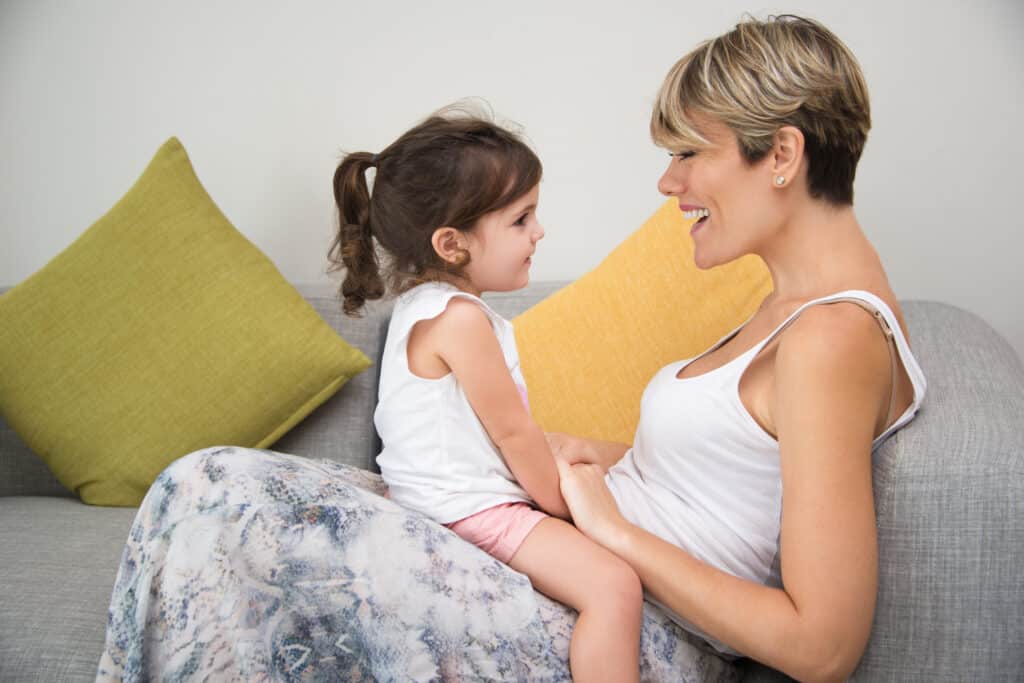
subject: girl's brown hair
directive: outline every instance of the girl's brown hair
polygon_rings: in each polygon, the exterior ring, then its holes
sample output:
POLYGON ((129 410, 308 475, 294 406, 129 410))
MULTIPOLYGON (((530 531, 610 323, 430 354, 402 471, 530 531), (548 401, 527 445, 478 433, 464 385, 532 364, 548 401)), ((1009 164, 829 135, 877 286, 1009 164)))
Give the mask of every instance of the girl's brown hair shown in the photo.
POLYGON ((335 171, 333 184, 335 200, 339 211, 339 228, 328 254, 331 271, 346 271, 340 288, 345 314, 356 316, 367 300, 381 298, 386 292, 399 293, 424 281, 458 278, 469 259, 468 253, 454 266, 438 257, 430 240, 436 228, 449 226, 469 233, 482 216, 510 205, 539 184, 543 170, 538 158, 517 135, 494 123, 488 116, 461 106, 443 109, 407 132, 378 154, 357 152, 346 155, 335 171), (371 167, 377 168, 371 192, 364 174, 371 167))

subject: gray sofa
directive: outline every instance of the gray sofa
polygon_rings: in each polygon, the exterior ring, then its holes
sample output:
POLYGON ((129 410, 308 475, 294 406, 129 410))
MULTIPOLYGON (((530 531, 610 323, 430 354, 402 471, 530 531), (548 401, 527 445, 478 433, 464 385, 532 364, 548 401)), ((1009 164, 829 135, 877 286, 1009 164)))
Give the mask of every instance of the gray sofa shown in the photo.
MULTIPOLYGON (((916 421, 888 441, 879 451, 874 476, 880 544, 880 584, 876 617, 870 645, 855 675, 857 681, 972 681, 1023 680, 1024 666, 1024 369, 1014 351, 991 327, 970 313, 944 304, 918 301, 903 303, 914 347, 929 382, 929 395, 916 421)), ((133 509, 89 507, 70 495, 7 426, 0 421, 0 681, 91 681, 104 640, 106 611, 123 543, 133 517, 133 509)), ((372 425, 377 379, 373 368, 361 374, 274 446, 275 450, 339 460, 372 469, 378 444, 372 425)), ((382 349, 389 305, 375 304, 362 319, 344 318, 329 286, 299 288, 322 316, 352 343, 377 360, 382 349)), ((499 311, 510 317, 555 290, 561 283, 536 283, 521 292, 489 297, 499 311)), ((739 666, 742 681, 785 680, 778 674, 745 659, 739 666)))

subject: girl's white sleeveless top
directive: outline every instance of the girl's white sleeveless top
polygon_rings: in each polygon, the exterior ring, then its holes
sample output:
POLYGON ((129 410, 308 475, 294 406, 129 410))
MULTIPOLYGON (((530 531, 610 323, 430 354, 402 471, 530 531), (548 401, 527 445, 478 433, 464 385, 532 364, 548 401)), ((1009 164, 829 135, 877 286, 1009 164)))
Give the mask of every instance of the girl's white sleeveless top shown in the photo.
MULTIPOLYGON (((641 415, 632 449, 606 474, 606 481, 626 520, 684 549, 695 557, 733 575, 770 586, 782 586, 779 565, 782 489, 778 442, 753 419, 739 397, 739 381, 758 352, 810 306, 838 301, 853 301, 874 312, 884 330, 890 329, 896 348, 913 385, 913 401, 903 414, 873 442, 873 450, 914 417, 926 392, 926 381, 892 310, 882 299, 867 291, 849 290, 805 303, 766 338, 729 363, 697 377, 678 379, 677 373, 696 358, 675 362, 662 368, 649 383, 641 399, 641 415)), ((667 612, 684 628, 705 638, 720 652, 738 654, 713 640, 666 608, 667 612)), ((701 357, 721 346, 737 333, 742 326, 721 339, 701 357)))
POLYGON ((443 312, 452 298, 459 297, 473 301, 486 313, 501 347, 509 371, 521 393, 525 398, 525 381, 522 376, 512 325, 477 297, 444 283, 425 283, 399 296, 394 305, 382 358, 378 402, 374 416, 375 426, 384 446, 376 460, 392 500, 444 524, 454 522, 497 504, 520 501, 532 504, 532 499, 518 484, 469 403, 452 372, 437 380, 415 376, 408 367, 407 342, 416 322, 435 318, 443 312))

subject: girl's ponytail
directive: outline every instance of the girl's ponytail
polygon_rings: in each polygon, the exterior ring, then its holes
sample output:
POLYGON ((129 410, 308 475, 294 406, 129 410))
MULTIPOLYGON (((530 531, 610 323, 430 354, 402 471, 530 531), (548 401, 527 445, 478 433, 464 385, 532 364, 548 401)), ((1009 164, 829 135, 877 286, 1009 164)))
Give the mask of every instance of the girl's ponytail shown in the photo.
POLYGON ((340 288, 344 312, 349 315, 356 315, 368 299, 380 299, 385 292, 373 241, 370 211, 370 196, 365 177, 366 169, 376 165, 376 156, 365 152, 348 154, 341 162, 334 173, 333 186, 335 200, 339 213, 339 228, 328 254, 330 271, 345 270, 345 276, 340 288))

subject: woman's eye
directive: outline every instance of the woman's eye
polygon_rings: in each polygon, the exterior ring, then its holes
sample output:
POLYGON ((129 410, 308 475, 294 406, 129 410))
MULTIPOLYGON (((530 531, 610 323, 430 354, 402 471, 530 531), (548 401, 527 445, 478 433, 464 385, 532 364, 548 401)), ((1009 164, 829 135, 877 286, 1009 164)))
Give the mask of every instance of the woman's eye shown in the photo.
POLYGON ((680 152, 669 153, 669 155, 678 159, 683 160, 688 159, 696 155, 696 151, 682 151, 680 152))

